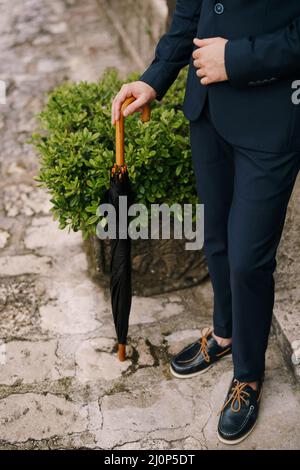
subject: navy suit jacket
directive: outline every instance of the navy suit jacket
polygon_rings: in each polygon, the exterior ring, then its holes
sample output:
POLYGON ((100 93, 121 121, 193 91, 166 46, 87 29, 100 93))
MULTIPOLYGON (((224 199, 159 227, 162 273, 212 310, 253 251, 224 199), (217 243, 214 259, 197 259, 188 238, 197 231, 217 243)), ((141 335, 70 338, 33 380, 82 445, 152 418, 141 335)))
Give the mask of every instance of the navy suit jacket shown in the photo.
POLYGON ((292 95, 295 91, 292 87, 293 82, 300 79, 300 0, 207 0, 178 0, 170 29, 161 39, 157 46, 154 60, 140 79, 149 84, 157 91, 160 100, 175 80, 180 70, 189 63, 189 71, 185 99, 183 108, 186 117, 192 121, 199 118, 208 95, 212 121, 220 135, 234 145, 260 150, 273 152, 300 151, 300 105, 293 104, 292 95), (206 86, 202 86, 193 65, 192 54, 194 48, 193 37, 204 38, 219 36, 228 39, 225 51, 225 63, 229 81, 206 86))

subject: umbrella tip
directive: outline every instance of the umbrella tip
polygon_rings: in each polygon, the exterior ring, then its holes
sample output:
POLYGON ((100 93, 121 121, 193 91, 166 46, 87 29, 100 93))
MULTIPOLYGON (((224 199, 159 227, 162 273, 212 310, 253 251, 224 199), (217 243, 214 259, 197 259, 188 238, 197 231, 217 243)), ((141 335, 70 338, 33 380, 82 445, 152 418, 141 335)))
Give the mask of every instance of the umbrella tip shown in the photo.
POLYGON ((118 357, 120 362, 124 362, 126 359, 126 345, 124 344, 119 344, 118 347, 118 357))

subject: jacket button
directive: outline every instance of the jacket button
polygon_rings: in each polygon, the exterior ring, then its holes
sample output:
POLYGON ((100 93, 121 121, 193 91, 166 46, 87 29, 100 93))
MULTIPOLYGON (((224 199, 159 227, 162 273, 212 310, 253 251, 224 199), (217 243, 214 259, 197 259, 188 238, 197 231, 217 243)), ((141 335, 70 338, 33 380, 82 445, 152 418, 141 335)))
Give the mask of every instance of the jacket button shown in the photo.
POLYGON ((216 3, 214 9, 215 13, 219 15, 223 14, 224 12, 224 5, 221 3, 216 3))

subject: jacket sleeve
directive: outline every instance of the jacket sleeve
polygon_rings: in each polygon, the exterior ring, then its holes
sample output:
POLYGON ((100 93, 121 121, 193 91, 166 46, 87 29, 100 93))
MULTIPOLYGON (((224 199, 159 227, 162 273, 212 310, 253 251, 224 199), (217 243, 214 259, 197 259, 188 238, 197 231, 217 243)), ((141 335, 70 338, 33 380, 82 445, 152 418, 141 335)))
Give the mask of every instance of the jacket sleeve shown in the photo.
POLYGON ((287 78, 300 71, 300 18, 296 18, 291 24, 284 28, 271 33, 261 35, 251 38, 245 38, 227 41, 225 52, 225 64, 229 80, 233 85, 242 86, 252 86, 270 83, 282 78, 287 78))
POLYGON ((193 39, 196 35, 202 4, 202 0, 177 0, 176 7, 172 22, 169 31, 160 40, 156 48, 155 54, 155 58, 150 66, 139 79, 153 87, 156 91, 158 100, 162 99, 165 94, 176 79, 181 69, 188 64, 193 50, 193 39))

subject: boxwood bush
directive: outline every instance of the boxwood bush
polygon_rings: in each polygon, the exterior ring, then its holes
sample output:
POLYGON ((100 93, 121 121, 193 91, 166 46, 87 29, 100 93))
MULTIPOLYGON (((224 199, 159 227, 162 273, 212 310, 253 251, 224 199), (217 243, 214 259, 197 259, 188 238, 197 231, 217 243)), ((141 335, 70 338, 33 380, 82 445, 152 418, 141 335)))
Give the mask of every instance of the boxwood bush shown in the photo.
MULTIPOLYGON (((52 91, 45 107, 39 115, 39 129, 31 139, 40 156, 40 170, 37 179, 41 185, 49 190, 55 218, 59 220, 60 229, 68 227, 75 231, 81 230, 85 238, 94 233, 98 220, 96 212, 109 186, 111 166, 114 162, 115 131, 111 124, 111 101, 123 83, 114 70, 108 70, 98 83, 65 83, 52 91)), ((165 97, 162 103, 153 102, 151 121, 144 125, 136 115, 126 119, 126 159, 135 195, 135 202, 144 203, 148 208, 151 203, 193 203, 197 201, 189 144, 189 133, 188 124, 181 109, 183 99, 186 76, 185 70, 165 97)), ((137 79, 136 75, 130 75, 126 81, 137 79)))

